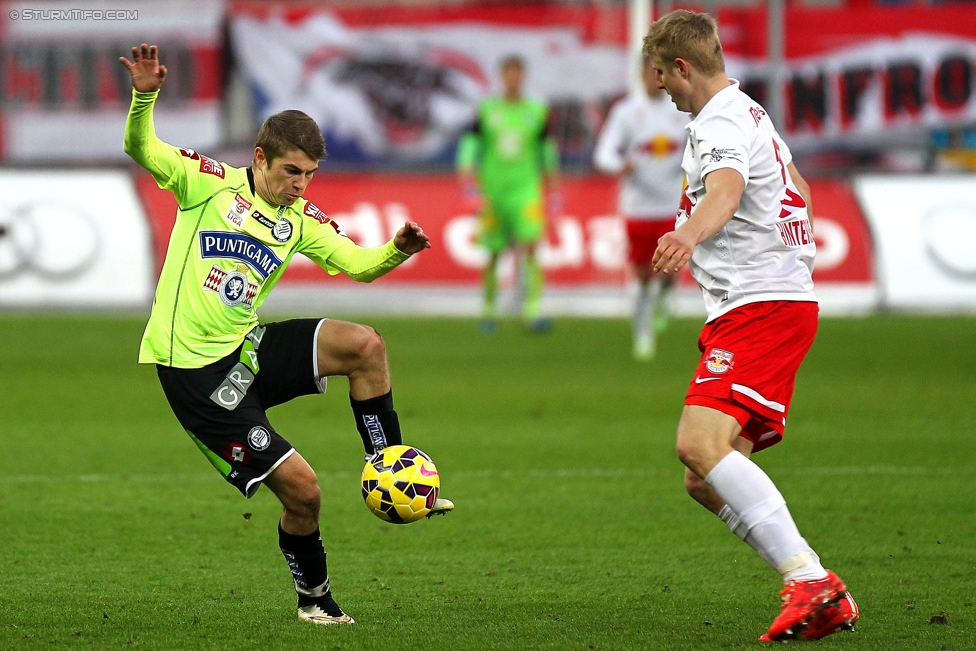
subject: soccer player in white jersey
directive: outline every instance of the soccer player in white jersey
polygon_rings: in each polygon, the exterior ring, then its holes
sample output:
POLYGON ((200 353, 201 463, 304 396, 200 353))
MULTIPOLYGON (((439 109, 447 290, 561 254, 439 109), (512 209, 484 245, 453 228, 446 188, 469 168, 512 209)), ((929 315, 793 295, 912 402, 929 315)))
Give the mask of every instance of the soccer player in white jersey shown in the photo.
POLYGON ((677 434, 677 454, 686 467, 685 486, 691 496, 719 517, 783 577, 782 609, 760 642, 819 638, 853 626, 859 611, 841 579, 821 565, 820 559, 800 534, 779 490, 749 455, 781 441, 797 371, 815 336, 818 311, 811 275, 815 251, 811 224, 809 188, 792 162, 791 152, 776 132, 765 110, 741 91, 737 81, 727 78, 716 23, 709 15, 678 10, 653 23, 643 43, 663 87, 680 110, 691 113, 683 165, 687 182, 674 230, 661 238, 653 260, 655 270, 674 275, 687 263, 703 291, 708 315, 698 343, 703 354, 689 387, 677 434))
POLYGON ((649 58, 644 56, 642 72, 643 92, 637 92, 615 104, 611 110, 597 141, 593 161, 598 170, 621 178, 618 209, 625 220, 629 247, 628 258, 638 285, 633 317, 634 355, 639 360, 653 359, 656 347, 656 334, 664 329, 667 317, 664 306, 665 293, 672 283, 673 276, 653 272, 651 260, 659 238, 674 229, 674 216, 683 183, 682 155, 686 138, 687 115, 677 110, 665 92, 658 86, 656 74, 649 58))

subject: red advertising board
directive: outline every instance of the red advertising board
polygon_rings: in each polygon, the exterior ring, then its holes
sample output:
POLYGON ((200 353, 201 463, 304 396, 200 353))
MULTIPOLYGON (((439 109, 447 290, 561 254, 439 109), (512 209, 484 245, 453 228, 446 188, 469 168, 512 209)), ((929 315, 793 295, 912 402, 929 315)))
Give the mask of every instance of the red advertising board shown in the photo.
MULTIPOLYGON (((330 215, 354 241, 364 246, 377 246, 388 240, 407 219, 418 222, 431 237, 432 248, 418 255, 384 279, 382 283, 470 286, 478 285, 486 255, 476 243, 477 218, 465 212, 455 179, 449 175, 322 174, 314 179, 305 195, 330 215)), ((605 176, 591 175, 564 179, 565 213, 553 220, 540 254, 551 286, 622 285, 626 278, 625 237, 622 223, 616 213, 616 181, 605 176)), ((860 210, 846 181, 812 181, 818 256, 814 280, 825 283, 866 284, 874 283, 871 240, 860 210)), ((176 213, 176 203, 171 194, 158 189, 149 174, 139 175, 138 188, 152 222, 157 261, 160 265, 176 213)), ((297 255, 281 281, 283 285, 307 283, 329 285, 354 282, 342 277, 330 277, 305 258, 297 255)))

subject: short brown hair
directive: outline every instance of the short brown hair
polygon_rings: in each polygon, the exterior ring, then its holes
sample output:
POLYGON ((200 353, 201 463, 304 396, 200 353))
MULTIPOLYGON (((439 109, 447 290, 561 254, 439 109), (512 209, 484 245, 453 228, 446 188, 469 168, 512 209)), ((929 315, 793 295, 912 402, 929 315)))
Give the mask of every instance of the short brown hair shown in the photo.
POLYGON ((673 67, 675 59, 682 58, 692 64, 697 70, 708 77, 725 71, 724 57, 715 20, 706 13, 697 13, 685 10, 676 10, 662 17, 653 23, 643 41, 643 52, 660 63, 673 67))
POLYGON ((326 149, 322 131, 311 117, 298 110, 285 110, 267 118, 261 126, 254 145, 262 149, 269 163, 291 150, 300 150, 310 159, 316 161, 323 160, 326 156, 326 149))

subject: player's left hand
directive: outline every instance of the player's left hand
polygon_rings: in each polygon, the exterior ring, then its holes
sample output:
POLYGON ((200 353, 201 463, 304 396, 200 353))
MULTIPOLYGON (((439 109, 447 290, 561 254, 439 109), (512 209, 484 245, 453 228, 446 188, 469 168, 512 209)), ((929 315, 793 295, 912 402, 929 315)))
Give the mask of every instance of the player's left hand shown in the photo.
POLYGON ((154 45, 150 46, 144 43, 140 46, 131 48, 132 62, 124 57, 119 57, 119 62, 129 70, 132 86, 138 92, 154 92, 159 90, 165 80, 167 73, 166 66, 160 64, 158 56, 158 47, 154 45))
POLYGON ((693 234, 688 229, 680 229, 667 233, 658 240, 658 246, 652 258, 653 271, 667 274, 673 273, 677 274, 691 258, 694 248, 697 243, 693 234))
POLYGON ((416 222, 408 221, 397 233, 394 238, 394 244, 399 251, 406 254, 411 255, 431 246, 429 237, 424 233, 422 229, 416 222))

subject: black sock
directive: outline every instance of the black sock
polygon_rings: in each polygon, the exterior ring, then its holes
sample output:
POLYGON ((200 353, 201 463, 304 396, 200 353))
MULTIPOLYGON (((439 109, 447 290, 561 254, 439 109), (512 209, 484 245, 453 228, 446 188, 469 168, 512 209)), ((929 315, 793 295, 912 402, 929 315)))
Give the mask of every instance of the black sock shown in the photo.
POLYGON ((392 390, 384 395, 361 401, 356 400, 349 396, 357 428, 362 438, 366 455, 371 455, 389 446, 401 444, 401 432, 397 414, 393 406, 392 390))
POLYGON ((330 589, 325 552, 318 528, 311 534, 305 536, 289 534, 283 530, 279 521, 278 529, 279 537, 279 545, 292 573, 296 590, 299 596, 299 607, 315 603, 317 599, 329 593, 330 589))

